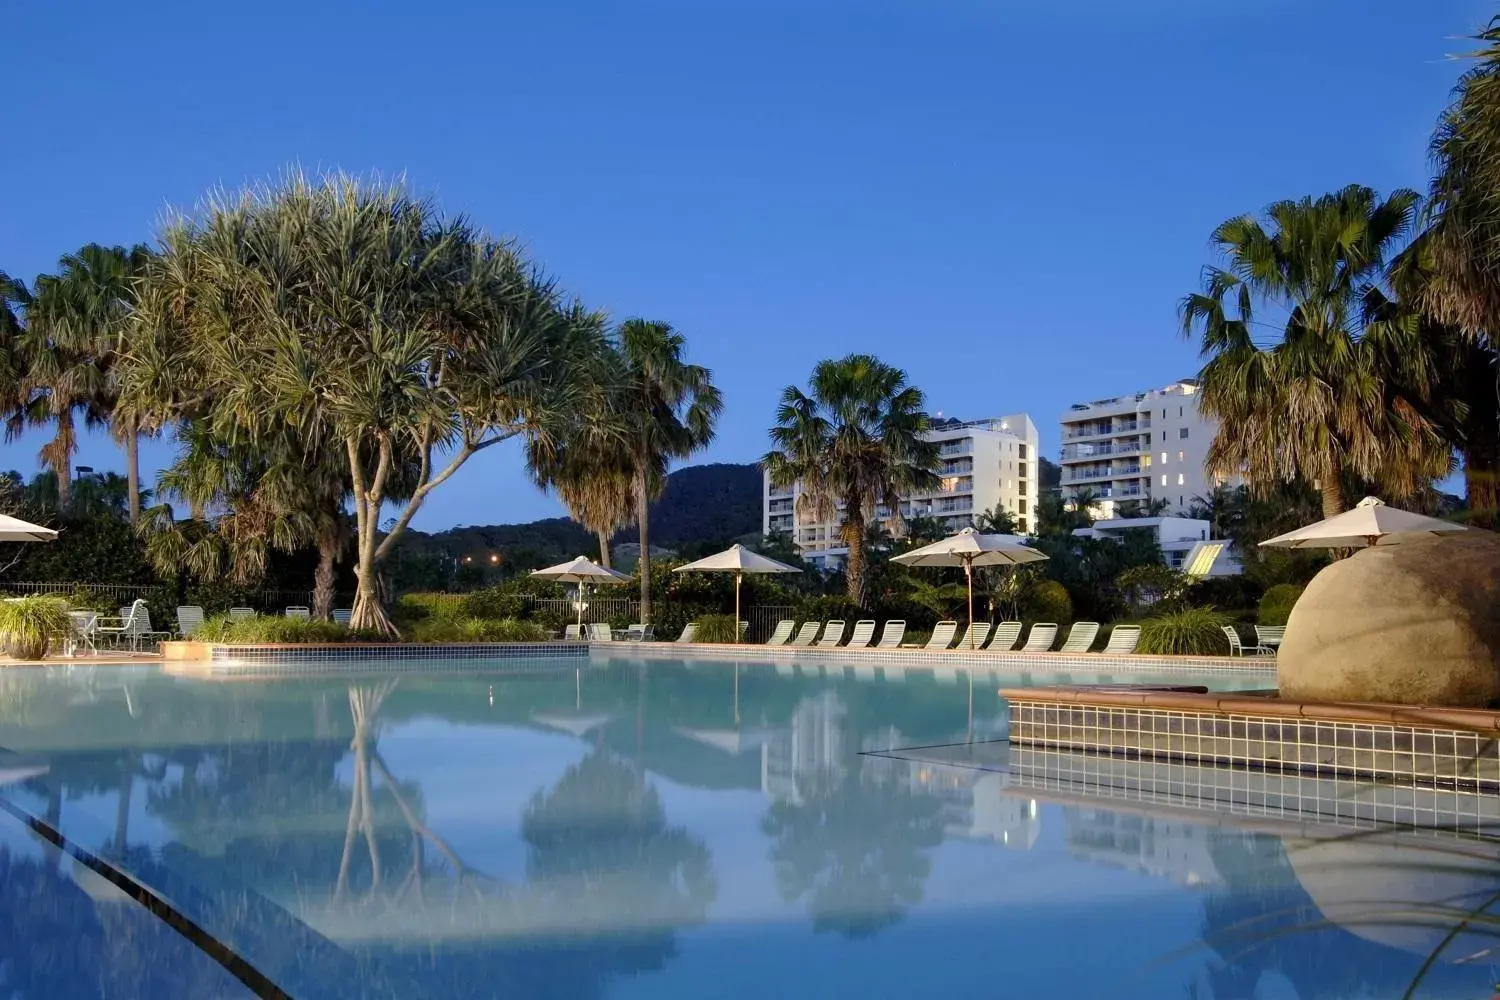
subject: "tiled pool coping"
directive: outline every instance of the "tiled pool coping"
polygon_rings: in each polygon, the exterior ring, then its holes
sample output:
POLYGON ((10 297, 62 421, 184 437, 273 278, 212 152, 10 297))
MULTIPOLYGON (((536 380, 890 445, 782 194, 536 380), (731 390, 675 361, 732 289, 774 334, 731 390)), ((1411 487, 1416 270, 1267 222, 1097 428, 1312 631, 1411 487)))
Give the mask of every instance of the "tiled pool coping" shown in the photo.
POLYGON ((1009 706, 1009 741, 1017 746, 1106 754, 1142 759, 1178 761, 1486 791, 1500 791, 1500 712, 1362 703, 1302 703, 1261 696, 1157 690, 1118 690, 1082 687, 1001 688, 1009 706))
POLYGON ((352 662, 379 669, 408 669, 425 663, 448 664, 455 660, 474 661, 515 661, 552 668, 562 662, 586 662, 590 656, 588 644, 576 642, 546 643, 461 643, 437 644, 395 643, 281 644, 183 644, 201 646, 208 655, 199 659, 215 668, 232 667, 347 665, 352 662))
POLYGON ((835 647, 807 647, 659 642, 600 642, 590 646, 595 656, 776 662, 872 666, 885 664, 934 669, 980 669, 1010 673, 1026 672, 1063 673, 1075 670, 1086 673, 1184 673, 1189 674, 1220 673, 1253 674, 1274 678, 1274 662, 1265 658, 1188 656, 1107 655, 1100 653, 1037 653, 969 651, 958 649, 940 651, 835 647))

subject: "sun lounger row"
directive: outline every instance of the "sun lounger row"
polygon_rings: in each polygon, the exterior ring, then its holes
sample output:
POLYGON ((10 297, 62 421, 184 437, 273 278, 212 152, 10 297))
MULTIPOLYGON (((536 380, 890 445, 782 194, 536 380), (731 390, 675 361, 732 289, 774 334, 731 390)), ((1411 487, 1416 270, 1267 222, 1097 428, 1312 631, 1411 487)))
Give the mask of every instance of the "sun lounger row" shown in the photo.
MULTIPOLYGON (((1036 623, 1017 651, 1024 627, 1022 622, 972 623, 955 645, 959 624, 956 620, 938 622, 927 642, 919 647, 925 650, 969 650, 1037 652, 1051 651, 1060 627, 1053 623, 1036 623)), ((841 620, 804 622, 799 629, 793 619, 779 621, 766 645, 777 646, 824 647, 843 645, 847 648, 901 648, 906 628, 905 620, 886 621, 878 642, 873 641, 878 623, 872 620, 856 621, 847 643, 843 643, 847 623, 841 620)), ((1101 628, 1098 622, 1076 622, 1057 651, 1072 653, 1089 652, 1101 628)), ((1140 626, 1121 625, 1112 630, 1102 653, 1132 654, 1139 640, 1140 626)), ((692 642, 690 625, 681 641, 692 642)))

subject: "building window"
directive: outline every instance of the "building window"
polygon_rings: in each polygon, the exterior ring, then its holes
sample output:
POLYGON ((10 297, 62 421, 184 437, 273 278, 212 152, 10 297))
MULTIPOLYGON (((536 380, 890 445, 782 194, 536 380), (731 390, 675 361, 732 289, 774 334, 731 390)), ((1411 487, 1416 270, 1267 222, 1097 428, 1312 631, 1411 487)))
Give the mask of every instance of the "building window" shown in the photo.
POLYGON ((1184 473, 1179 473, 1177 479, 1178 485, 1185 485, 1184 473))
POLYGON ((1163 429, 1163 431, 1161 431, 1161 440, 1164 441, 1166 440, 1166 433, 1163 429))
POLYGON ((1179 407, 1179 417, 1182 417, 1184 415, 1184 411, 1183 407, 1179 407))
POLYGON ((1189 428, 1185 427, 1179 429, 1179 439, 1187 439, 1189 436, 1189 428))
POLYGON ((1168 477, 1166 474, 1162 474, 1161 479, 1161 484, 1163 487, 1167 486, 1168 477))
POLYGON ((1178 456, 1178 460, 1180 461, 1184 460, 1184 452, 1179 450, 1178 456))
POLYGON ((1162 464, 1167 464, 1169 460, 1167 452, 1163 451, 1161 454, 1161 460, 1162 464))

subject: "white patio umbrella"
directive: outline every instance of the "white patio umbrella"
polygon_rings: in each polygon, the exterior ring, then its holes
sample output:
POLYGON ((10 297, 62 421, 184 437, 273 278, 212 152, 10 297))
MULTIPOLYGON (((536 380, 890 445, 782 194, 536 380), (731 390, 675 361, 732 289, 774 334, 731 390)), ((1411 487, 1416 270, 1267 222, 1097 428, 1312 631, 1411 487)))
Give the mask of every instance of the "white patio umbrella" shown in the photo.
POLYGON ((736 543, 724 551, 676 568, 673 572, 735 572, 735 623, 740 622, 740 593, 743 574, 799 573, 800 569, 763 556, 736 543))
POLYGON ((59 533, 55 530, 36 525, 8 515, 0 515, 0 541, 11 542, 54 541, 59 533))
MULTIPOLYGON (((892 558, 892 562, 919 567, 948 567, 961 566, 965 569, 968 593, 968 621, 974 622, 972 573, 975 566, 1012 565, 1047 560, 1046 554, 1025 544, 1024 539, 1017 535, 981 534, 971 527, 964 529, 952 536, 892 558)), ((973 639, 970 631, 971 649, 973 639)))
POLYGON ((1261 547, 1306 548, 1353 548, 1397 543, 1404 537, 1445 534, 1471 530, 1466 526, 1390 507, 1376 497, 1366 497, 1351 510, 1261 542, 1261 547))
POLYGON ((577 604, 578 616, 578 624, 582 625, 583 599, 583 587, 588 584, 615 584, 629 582, 630 577, 599 565, 581 556, 569 562, 534 571, 529 575, 556 582, 576 584, 579 588, 577 604))

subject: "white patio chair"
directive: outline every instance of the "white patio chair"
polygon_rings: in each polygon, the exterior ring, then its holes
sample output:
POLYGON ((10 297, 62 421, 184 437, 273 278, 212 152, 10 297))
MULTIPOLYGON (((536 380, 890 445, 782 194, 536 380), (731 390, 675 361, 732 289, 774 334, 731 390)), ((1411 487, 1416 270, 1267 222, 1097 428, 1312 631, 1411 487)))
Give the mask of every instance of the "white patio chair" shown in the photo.
POLYGON ((1070 629, 1067 637, 1060 648, 1059 652, 1070 653, 1087 652, 1097 636, 1101 625, 1097 622, 1075 622, 1070 629))
POLYGON ((816 621, 804 622, 789 644, 793 646, 811 646, 816 638, 822 626, 822 622, 816 621))
POLYGON ((1255 625, 1257 643, 1255 651, 1258 655, 1276 655, 1283 640, 1286 626, 1265 626, 1255 625))
POLYGON ((257 613, 254 609, 245 607, 232 607, 228 609, 228 616, 231 622, 247 620, 256 617, 257 613))
POLYGON ((847 648, 867 648, 873 640, 877 622, 873 620, 860 620, 855 623, 847 648))
POLYGON ((99 613, 94 611, 78 610, 67 612, 73 625, 65 643, 65 655, 72 656, 76 655, 79 647, 87 647, 92 654, 97 652, 95 641, 96 625, 100 617, 99 613))
POLYGON ((983 648, 989 637, 992 626, 989 622, 971 622, 968 627, 963 637, 954 648, 958 650, 978 650, 983 648))
POLYGON ((565 626, 563 637, 565 641, 580 641, 583 637, 581 624, 576 623, 572 623, 565 626))
POLYGON ((1038 652, 1049 651, 1058 631, 1058 625, 1054 623, 1035 623, 1020 652, 1038 652))
POLYGON ((311 616, 310 608, 306 606, 289 606, 284 609, 284 617, 289 619, 310 620, 311 616))
POLYGON ((747 639, 750 626, 749 621, 745 620, 738 621, 738 637, 737 641, 743 643, 747 639))
POLYGON ((1246 651, 1236 627, 1230 625, 1221 626, 1229 646, 1231 656, 1244 656, 1246 651))
POLYGON ((992 652, 1007 652, 1013 650, 1020 637, 1023 627, 1022 623, 1018 621, 1006 621, 998 624, 994 629, 994 633, 986 649, 992 652))
POLYGON ((765 644, 769 646, 778 646, 785 645, 791 637, 796 623, 791 619, 779 620, 772 634, 765 644))
POLYGON ((943 650, 948 648, 952 643, 957 631, 958 625, 957 621, 950 620, 937 622, 928 641, 923 648, 927 650, 943 650))
POLYGON ((593 642, 609 642, 613 641, 613 634, 608 623, 592 623, 587 625, 588 634, 587 632, 588 641, 593 642))
POLYGON ((352 619, 352 609, 336 609, 331 612, 331 620, 337 624, 349 625, 352 619))
POLYGON ((1141 629, 1138 625, 1121 625, 1113 627, 1106 644, 1101 653, 1106 654, 1126 655, 1133 654, 1139 641, 1141 629))
POLYGON ((676 640, 677 643, 691 643, 695 641, 696 632, 697 626, 697 622, 690 622, 686 624, 676 640))
POLYGON ((826 625, 821 638, 813 644, 820 647, 837 647, 842 640, 846 626, 845 620, 829 620, 826 625))
POLYGON ((170 637, 170 633, 152 630, 147 603, 142 599, 137 599, 127 608, 120 608, 121 615, 117 618, 101 618, 96 620, 94 631, 96 635, 113 635, 117 642, 126 639, 130 641, 132 652, 137 651, 142 640, 149 640, 153 637, 170 637))
POLYGON ((178 606, 176 610, 178 633, 184 639, 189 638, 201 628, 204 622, 204 612, 201 606, 178 606))
POLYGON ((888 620, 883 627, 881 636, 877 644, 877 648, 886 649, 899 648, 906 629, 906 620, 888 620))

